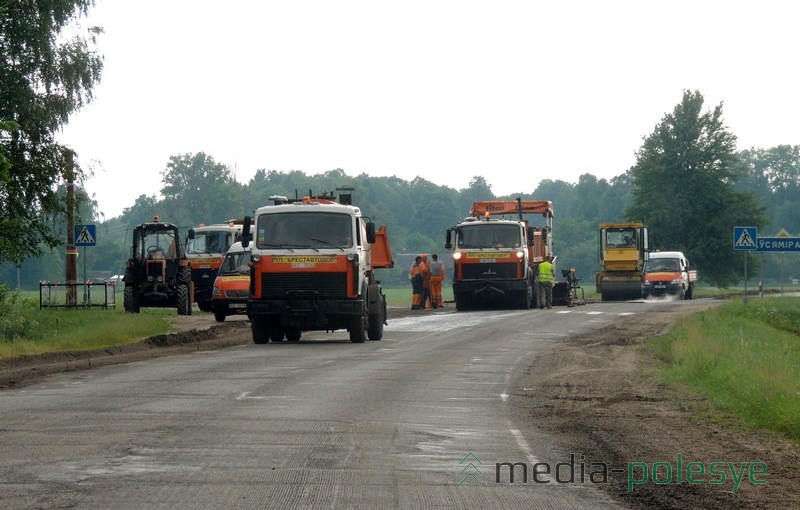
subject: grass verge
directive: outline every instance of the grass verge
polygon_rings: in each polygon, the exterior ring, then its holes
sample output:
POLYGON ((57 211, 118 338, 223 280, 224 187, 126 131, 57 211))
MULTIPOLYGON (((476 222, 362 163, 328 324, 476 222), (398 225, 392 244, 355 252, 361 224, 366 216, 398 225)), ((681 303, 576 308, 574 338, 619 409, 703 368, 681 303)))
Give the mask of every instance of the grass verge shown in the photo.
POLYGON ((100 349, 135 342, 142 338, 168 332, 170 328, 167 318, 175 313, 173 309, 143 309, 141 314, 127 314, 120 308, 103 310, 98 308, 69 310, 51 308, 39 309, 38 300, 24 298, 19 295, 0 288, 0 360, 25 355, 78 350, 100 349))
POLYGON ((800 444, 800 308, 797 297, 775 297, 750 301, 746 308, 739 299, 705 312, 700 312, 681 321, 671 332, 648 343, 648 347, 663 363, 655 372, 656 376, 668 385, 704 395, 716 408, 741 419, 746 426, 776 432, 800 444))

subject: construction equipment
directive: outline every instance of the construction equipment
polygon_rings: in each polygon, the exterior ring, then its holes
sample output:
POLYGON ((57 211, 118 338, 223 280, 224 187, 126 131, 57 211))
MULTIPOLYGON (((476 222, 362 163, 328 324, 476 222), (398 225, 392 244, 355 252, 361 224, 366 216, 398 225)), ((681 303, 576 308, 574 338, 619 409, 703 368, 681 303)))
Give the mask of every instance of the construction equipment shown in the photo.
POLYGON ((194 286, 194 300, 201 311, 211 312, 213 308, 212 303, 212 290, 215 279, 226 253, 233 244, 241 240, 241 236, 243 220, 233 219, 221 224, 203 225, 189 230, 187 238, 185 251, 191 267, 194 286))
POLYGON ((553 289, 553 305, 564 305, 568 307, 572 307, 586 304, 584 289, 580 285, 581 278, 577 277, 575 268, 561 269, 561 275, 565 280, 555 282, 553 289))
POLYGON ((603 301, 640 299, 642 295, 642 286, 644 282, 644 264, 647 258, 649 241, 648 228, 640 222, 622 222, 618 223, 603 223, 599 225, 599 260, 602 270, 596 273, 596 289, 601 295, 603 301))
POLYGON ((553 207, 551 202, 539 200, 522 201, 519 197, 516 201, 479 201, 473 203, 468 217, 453 227, 447 230, 445 248, 453 250, 454 269, 453 287, 456 310, 463 310, 476 307, 487 307, 503 304, 525 309, 538 306, 538 293, 536 289, 539 263, 552 254, 552 233, 553 207), (544 226, 532 227, 523 215, 541 215, 544 219, 544 226), (492 219, 493 216, 513 216, 506 219, 492 219))
POLYGON ((179 315, 192 315, 192 292, 191 269, 180 241, 178 226, 161 222, 156 215, 151 223, 144 223, 134 228, 131 255, 126 264, 124 295, 124 307, 126 312, 139 313, 141 307, 176 307, 179 315))
POLYGON ((376 280, 375 269, 394 267, 385 225, 376 230, 374 223, 351 204, 351 188, 340 188, 338 201, 333 193, 292 199, 272 196, 273 204, 256 209, 252 235, 249 221, 244 222, 242 246, 246 248, 252 244, 250 297, 246 305, 254 343, 281 342, 284 337, 289 341, 299 341, 303 331, 348 329, 350 341, 381 340, 386 322, 386 302, 380 281, 376 280))

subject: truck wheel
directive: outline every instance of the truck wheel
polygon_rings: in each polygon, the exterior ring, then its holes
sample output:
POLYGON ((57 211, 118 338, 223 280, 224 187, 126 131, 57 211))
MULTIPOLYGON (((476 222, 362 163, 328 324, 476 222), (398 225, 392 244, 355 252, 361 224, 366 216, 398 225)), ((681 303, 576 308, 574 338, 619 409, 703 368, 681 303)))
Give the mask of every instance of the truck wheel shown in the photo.
POLYGON ((192 310, 189 292, 190 288, 187 284, 183 283, 179 283, 177 287, 177 313, 180 315, 191 315, 192 310))
POLYGON ((297 342, 300 340, 302 333, 300 328, 296 326, 286 328, 286 337, 289 342, 297 342))
POLYGON ((459 294, 454 295, 456 310, 459 311, 469 310, 469 300, 464 293, 459 294))
POLYGON ((369 314, 368 336, 369 340, 377 341, 382 339, 383 333, 384 319, 382 309, 380 313, 374 314, 369 314))
POLYGON ((270 335, 269 337, 270 332, 267 326, 267 322, 263 318, 257 317, 251 319, 251 327, 253 342, 256 344, 265 344, 269 341, 270 335))
POLYGON ((198 307, 201 311, 205 312, 209 312, 213 311, 212 303, 209 301, 198 301, 198 307))
POLYGON ((531 307, 537 309, 539 308, 539 300, 538 285, 536 285, 532 288, 532 292, 531 307))
POLYGON ((225 313, 221 311, 214 311, 215 320, 218 322, 224 322, 226 317, 225 313))
POLYGON ((681 287, 678 294, 678 299, 681 300, 685 300, 686 298, 686 292, 684 288, 682 287, 681 287))
POLYGON ((130 313, 139 313, 140 311, 139 305, 137 296, 135 294, 135 290, 133 285, 126 285, 124 288, 123 300, 125 312, 130 313))
POLYGON ((283 329, 279 327, 269 330, 269 338, 273 343, 277 343, 281 342, 284 338, 284 334, 285 334, 283 329))
POLYGON ((365 342, 366 338, 366 331, 365 318, 361 316, 351 318, 349 330, 350 338, 351 342, 356 343, 361 343, 365 342))
POLYGON ((520 293, 519 300, 519 305, 521 309, 526 310, 530 309, 530 298, 529 294, 527 290, 525 290, 520 293))
POLYGON ((693 286, 694 285, 690 284, 688 289, 685 295, 685 298, 690 300, 693 299, 693 286))

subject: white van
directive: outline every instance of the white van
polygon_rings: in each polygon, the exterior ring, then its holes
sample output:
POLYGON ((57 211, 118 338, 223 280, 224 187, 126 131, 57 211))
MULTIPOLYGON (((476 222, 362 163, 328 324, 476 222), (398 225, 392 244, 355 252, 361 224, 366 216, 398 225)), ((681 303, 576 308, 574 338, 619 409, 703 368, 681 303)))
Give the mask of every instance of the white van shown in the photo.
POLYGON ((243 248, 241 242, 233 244, 227 252, 220 267, 212 289, 212 309, 218 322, 223 322, 228 315, 243 314, 247 313, 247 302, 250 296, 250 249, 243 248))

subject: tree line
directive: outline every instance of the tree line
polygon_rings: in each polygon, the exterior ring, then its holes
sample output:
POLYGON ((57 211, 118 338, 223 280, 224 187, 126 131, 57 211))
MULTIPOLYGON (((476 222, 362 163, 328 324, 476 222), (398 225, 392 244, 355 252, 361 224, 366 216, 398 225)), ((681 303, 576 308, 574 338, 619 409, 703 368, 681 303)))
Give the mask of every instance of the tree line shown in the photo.
MULTIPOLYGON (((132 228, 157 216, 182 227, 184 234, 190 227, 240 218, 269 203, 270 195, 301 196, 310 192, 320 193, 344 186, 354 187, 354 203, 376 223, 387 225, 394 254, 425 252, 444 254, 444 232, 466 216, 473 201, 486 200, 544 199, 553 201, 556 215, 553 238, 557 269, 573 267, 585 281, 592 281, 598 266, 597 227, 600 222, 638 220, 650 225, 653 249, 684 250, 708 283, 722 288, 738 281, 741 271, 741 255, 732 250, 732 226, 746 225, 800 232, 800 220, 790 213, 792 204, 799 199, 800 146, 734 152, 731 136, 711 136, 705 131, 724 130, 719 123, 720 108, 703 113, 699 93, 687 93, 677 111, 692 105, 690 116, 701 124, 693 128, 697 139, 710 140, 714 147, 689 147, 675 128, 676 112, 667 115, 641 147, 635 167, 609 180, 585 173, 575 183, 545 179, 533 190, 498 197, 485 177, 475 175, 464 190, 438 185, 420 177, 412 179, 347 174, 342 168, 311 176, 301 171, 258 170, 249 182, 239 183, 229 169, 204 153, 172 156, 162 172, 160 195, 142 195, 118 217, 105 220, 85 196, 77 215, 83 223, 97 223, 98 246, 80 250, 79 273, 82 277, 85 255, 88 278, 124 273, 124 260, 129 256, 132 228), (664 155, 672 152, 691 155, 683 158, 664 155)), ((64 249, 60 248, 23 262, 20 278, 24 287, 35 286, 38 281, 64 279, 64 249)), ((0 265, 0 280, 15 285, 18 271, 13 264, 0 265)), ((402 267, 380 275, 387 285, 404 285, 402 267)), ((800 275, 800 264, 788 256, 784 274, 800 275)), ((771 265, 766 276, 777 277, 778 267, 771 265)))

